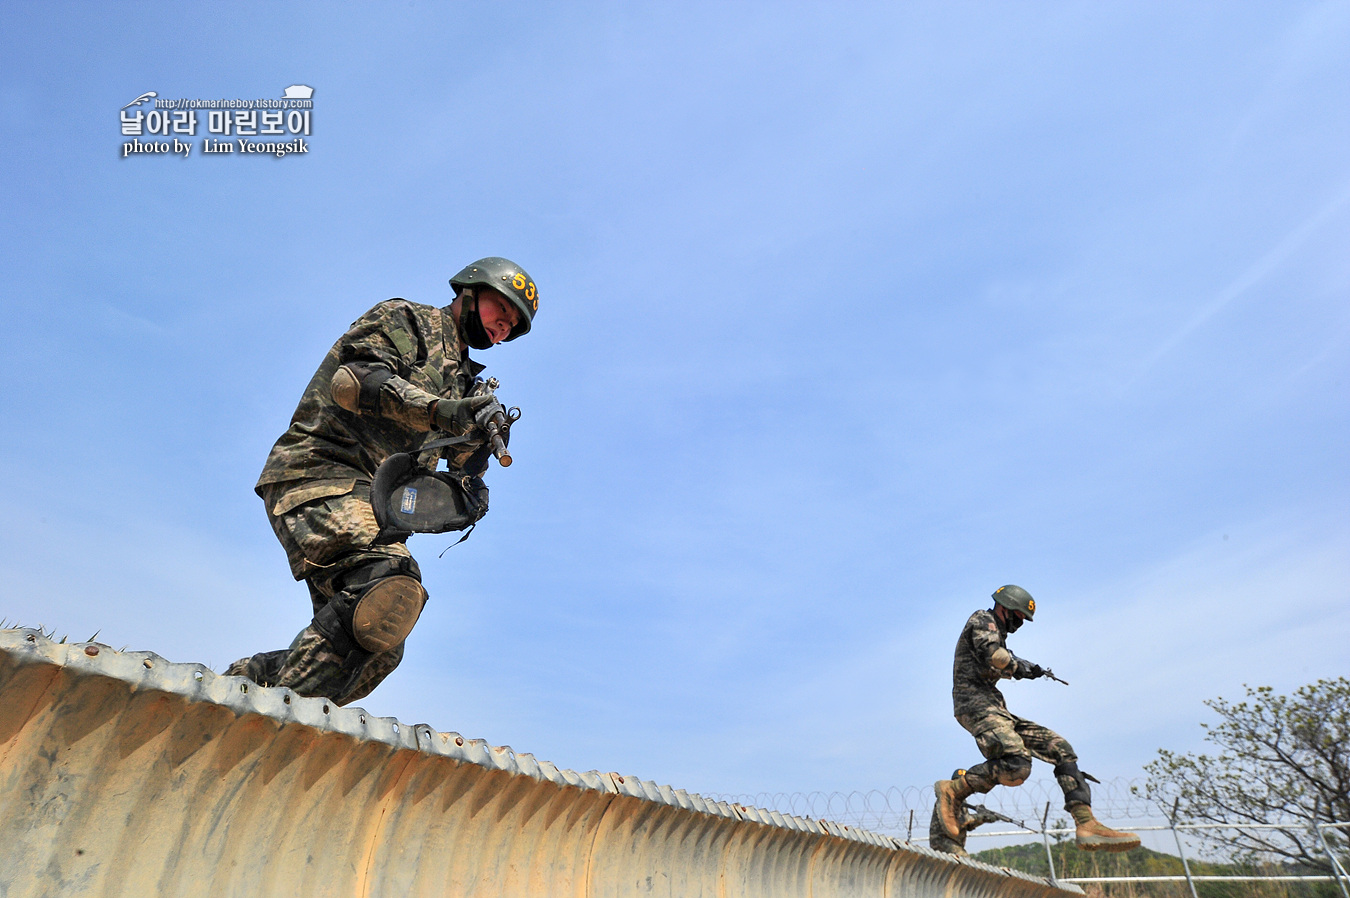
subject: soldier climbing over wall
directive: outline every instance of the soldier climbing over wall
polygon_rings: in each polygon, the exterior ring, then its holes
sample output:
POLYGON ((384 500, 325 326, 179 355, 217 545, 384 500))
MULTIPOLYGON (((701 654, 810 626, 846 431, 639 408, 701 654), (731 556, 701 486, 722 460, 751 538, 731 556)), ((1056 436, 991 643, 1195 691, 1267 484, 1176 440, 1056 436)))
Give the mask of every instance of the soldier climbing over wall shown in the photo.
POLYGON ((965 799, 975 793, 988 793, 995 785, 1016 786, 1024 782, 1031 772, 1033 757, 1054 765, 1054 772, 1065 797, 1065 807, 1076 823, 1076 847, 1086 850, 1126 851, 1140 846, 1139 836, 1107 828, 1093 817, 1087 775, 1078 769, 1077 756, 1067 740, 1053 731, 1010 713, 996 683, 1001 679, 1034 679, 1054 674, 1039 665, 1017 657, 1006 646, 1007 636, 1033 617, 1037 605, 1029 592, 1016 585, 1005 585, 993 593, 994 608, 974 612, 966 622, 956 647, 953 671, 954 714, 961 726, 973 735, 985 761, 968 769, 956 771, 952 779, 937 781, 934 787, 936 799, 930 831, 943 833, 946 838, 933 843, 935 848, 951 851, 965 842, 965 799))
POLYGON ((401 661, 405 643, 427 599, 419 569, 404 543, 411 532, 439 532, 471 526, 486 510, 487 489, 481 478, 493 453, 503 465, 511 463, 504 446, 511 420, 487 383, 476 378, 484 367, 468 357, 467 348, 483 350, 528 333, 539 304, 536 285, 518 264, 491 256, 468 265, 450 280, 456 296, 445 309, 394 299, 380 303, 356 321, 333 346, 308 385, 286 431, 274 445, 255 488, 296 579, 307 582, 314 617, 286 649, 256 654, 232 663, 225 673, 345 704, 368 695, 401 661), (435 470, 443 458, 447 470, 435 470))

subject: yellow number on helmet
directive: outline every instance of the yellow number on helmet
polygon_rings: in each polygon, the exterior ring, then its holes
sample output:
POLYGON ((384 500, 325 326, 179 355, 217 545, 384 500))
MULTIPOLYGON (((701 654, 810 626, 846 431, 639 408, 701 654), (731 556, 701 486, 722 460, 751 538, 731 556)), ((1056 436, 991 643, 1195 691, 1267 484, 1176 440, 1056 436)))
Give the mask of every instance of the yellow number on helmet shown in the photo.
POLYGON ((533 282, 529 282, 525 289, 525 296, 527 300, 533 303, 536 293, 536 288, 533 282))
POLYGON ((1028 599, 1028 610, 1034 613, 1035 607, 1035 603, 1034 599, 1028 599))
POLYGON ((517 289, 524 289, 526 285, 526 278, 521 274, 517 272, 512 279, 513 286, 517 289))

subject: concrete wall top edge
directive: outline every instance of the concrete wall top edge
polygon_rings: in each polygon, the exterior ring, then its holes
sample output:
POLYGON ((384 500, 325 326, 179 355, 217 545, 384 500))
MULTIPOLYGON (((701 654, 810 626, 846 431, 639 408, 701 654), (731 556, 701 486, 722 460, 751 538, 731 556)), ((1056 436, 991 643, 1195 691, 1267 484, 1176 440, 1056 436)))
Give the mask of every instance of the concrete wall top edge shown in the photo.
MULTIPOLYGON (((226 707, 238 715, 262 715, 284 725, 301 725, 327 733, 341 734, 361 742, 372 742, 579 789, 618 794, 707 815, 750 821, 766 826, 866 843, 890 851, 907 852, 975 868, 997 876, 1028 881, 1044 888, 1048 881, 1019 872, 936 852, 922 846, 828 820, 797 817, 774 811, 715 801, 694 793, 628 775, 563 769, 527 754, 424 724, 406 725, 394 718, 376 716, 359 707, 340 707, 327 699, 302 697, 285 688, 260 687, 245 678, 220 675, 201 664, 171 662, 150 651, 119 651, 100 643, 57 643, 35 628, 0 629, 0 651, 15 665, 52 665, 78 675, 112 678, 124 682, 133 690, 150 690, 176 695, 190 702, 204 702, 226 707)), ((1053 884, 1061 891, 1082 894, 1081 890, 1067 883, 1053 884)))

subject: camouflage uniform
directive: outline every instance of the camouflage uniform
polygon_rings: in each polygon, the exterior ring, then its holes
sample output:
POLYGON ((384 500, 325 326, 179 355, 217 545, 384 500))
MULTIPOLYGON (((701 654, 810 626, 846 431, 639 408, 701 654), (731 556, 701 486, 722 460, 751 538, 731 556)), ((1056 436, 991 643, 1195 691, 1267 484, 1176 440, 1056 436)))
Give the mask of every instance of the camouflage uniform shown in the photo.
POLYGON ((971 808, 961 802, 955 809, 956 822, 959 830, 956 838, 948 835, 937 814, 933 815, 930 822, 929 839, 929 847, 935 850, 959 856, 969 856, 966 847, 968 832, 980 826, 1003 818, 995 817, 987 808, 982 806, 975 808, 973 814, 971 808))
POLYGON ((1007 634, 1021 625, 1015 622, 1032 619, 1036 602, 1022 587, 1008 584, 994 592, 995 609, 977 611, 969 617, 956 646, 953 668, 953 706, 958 723, 974 736, 985 761, 966 770, 957 770, 950 779, 934 782, 935 803, 929 832, 933 848, 963 855, 965 835, 979 817, 995 819, 985 808, 969 815, 963 801, 974 793, 988 793, 995 785, 1016 786, 1024 782, 1031 772, 1033 757, 1054 764, 1054 774, 1065 798, 1065 809, 1074 817, 1076 846, 1083 850, 1127 851, 1140 846, 1138 834, 1115 831, 1097 820, 1092 810, 1088 776, 1078 768, 1076 754, 1067 741, 1053 731, 1010 713, 996 682, 1002 678, 1038 678, 1050 672, 1012 654, 1006 647, 1007 634))
MULTIPOLYGON (((989 792, 996 784, 1019 786, 1030 774, 1033 757, 1062 768, 1076 764, 1077 756, 1068 741, 1051 730, 1010 713, 1002 694, 995 684, 1009 675, 993 666, 990 659, 997 650, 1006 648, 1007 629, 991 610, 979 610, 970 616, 957 643, 953 667, 953 696, 954 714, 960 725, 973 735, 985 761, 967 770, 964 777, 975 792, 989 792)), ((1066 795, 1080 787, 1080 781, 1069 770, 1062 774, 1057 769, 1056 778, 1066 795)))
MULTIPOLYGON (((443 435, 431 431, 436 400, 463 398, 483 368, 462 352, 458 329, 448 310, 393 299, 380 303, 356 321, 332 347, 308 385, 287 430, 272 448, 255 489, 265 503, 268 518, 287 555, 293 577, 306 581, 316 616, 343 590, 357 590, 379 578, 397 574, 420 580, 420 572, 403 541, 381 539, 370 501, 370 485, 378 465, 395 452, 418 452, 424 444, 443 435), (361 414, 341 408, 332 396, 332 380, 339 367, 352 363, 382 366, 394 374, 379 387, 378 414, 361 414)), ((299 633, 288 649, 258 654, 234 663, 225 673, 248 676, 263 685, 286 686, 303 695, 323 695, 342 705, 365 696, 402 660, 404 644, 373 654, 351 645, 337 646, 311 624, 299 633)), ((487 468, 488 449, 479 441, 468 441, 452 448, 423 451, 419 460, 430 466, 448 450, 447 465, 479 475, 487 468)))
POLYGON ((933 814, 930 821, 929 838, 929 847, 933 850, 960 856, 967 856, 966 843, 966 834, 970 828, 970 816, 968 807, 963 803, 957 806, 956 816, 959 832, 959 837, 954 839, 948 835, 937 813, 933 814))

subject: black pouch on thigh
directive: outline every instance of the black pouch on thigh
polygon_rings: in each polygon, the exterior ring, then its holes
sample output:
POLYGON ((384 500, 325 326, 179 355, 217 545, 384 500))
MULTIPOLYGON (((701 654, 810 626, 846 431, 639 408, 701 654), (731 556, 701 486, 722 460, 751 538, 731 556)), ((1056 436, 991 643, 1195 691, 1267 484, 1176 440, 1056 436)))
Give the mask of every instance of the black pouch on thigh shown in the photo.
POLYGON ((460 471, 435 471, 419 464, 412 454, 400 453, 391 456, 377 468, 371 491, 371 502, 380 530, 380 540, 386 542, 401 540, 413 533, 439 533, 471 527, 486 514, 488 507, 488 489, 480 477, 460 471))
POLYGON ((390 650, 403 642, 414 627, 427 598, 412 558, 394 557, 357 568, 343 577, 342 588, 314 617, 314 627, 344 656, 357 652, 373 654, 390 650))

